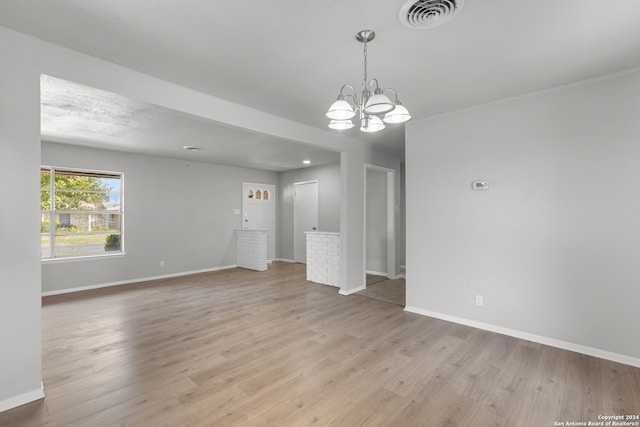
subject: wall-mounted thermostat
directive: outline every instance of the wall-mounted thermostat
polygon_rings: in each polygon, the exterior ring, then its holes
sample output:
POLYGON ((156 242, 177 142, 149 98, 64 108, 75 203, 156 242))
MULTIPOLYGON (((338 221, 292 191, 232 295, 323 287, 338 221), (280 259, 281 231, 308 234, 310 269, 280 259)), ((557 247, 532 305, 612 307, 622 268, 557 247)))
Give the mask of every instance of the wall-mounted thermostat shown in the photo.
POLYGON ((473 181, 471 186, 473 190, 487 190, 489 189, 489 185, 488 181, 476 180, 478 181, 473 181))

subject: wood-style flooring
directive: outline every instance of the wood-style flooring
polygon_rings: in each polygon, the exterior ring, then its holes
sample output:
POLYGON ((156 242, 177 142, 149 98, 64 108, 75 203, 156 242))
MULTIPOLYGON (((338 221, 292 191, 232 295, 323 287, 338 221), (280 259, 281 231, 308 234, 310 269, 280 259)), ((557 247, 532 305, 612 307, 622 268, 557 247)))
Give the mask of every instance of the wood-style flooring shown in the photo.
POLYGON ((356 293, 356 295, 364 296, 370 298, 395 304, 404 307, 405 305, 406 294, 405 287, 405 279, 388 279, 387 277, 378 275, 366 274, 366 288, 363 290, 356 293))
POLYGON ((0 426, 289 426, 555 426, 554 422, 597 421, 599 415, 640 414, 640 369, 406 312, 400 306, 357 296, 339 296, 336 288, 305 282, 304 264, 273 263, 265 273, 238 269, 43 298, 43 375, 46 398, 0 414, 0 426))

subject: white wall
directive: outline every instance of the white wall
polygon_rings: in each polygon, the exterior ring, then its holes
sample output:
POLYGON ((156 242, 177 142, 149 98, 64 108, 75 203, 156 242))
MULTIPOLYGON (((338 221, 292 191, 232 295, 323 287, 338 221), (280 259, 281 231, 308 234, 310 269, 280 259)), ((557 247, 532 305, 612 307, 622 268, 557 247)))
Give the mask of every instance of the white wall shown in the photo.
POLYGON ((335 163, 287 171, 279 173, 279 213, 278 220, 280 249, 278 258, 294 260, 294 220, 294 183, 316 180, 318 181, 318 223, 319 231, 340 232, 340 163, 335 163))
POLYGON ((0 67, 0 195, 0 300, 0 411, 41 397, 41 324, 39 239, 37 229, 39 204, 40 128, 39 87, 40 75, 30 64, 31 59, 28 54, 21 51, 19 44, 0 43, 0 56, 2 63, 0 67))
POLYGON ((496 326, 578 345, 580 349, 615 357, 640 365, 640 340, 637 333, 640 292, 640 270, 637 263, 640 252, 640 200, 638 186, 640 179, 640 71, 410 123, 407 128, 406 155, 407 205, 407 306, 415 311, 496 326), (470 182, 476 179, 489 180, 489 191, 471 191, 470 182), (475 294, 484 296, 484 307, 475 306, 475 294))
POLYGON ((388 244, 387 221, 387 172, 369 168, 366 172, 366 243, 365 247, 366 255, 366 270, 372 272, 383 273, 387 274, 387 250, 388 244))
POLYGON ((241 216, 232 214, 234 209, 241 209, 243 181, 277 185, 278 174, 274 172, 193 162, 42 142, 42 164, 54 166, 124 172, 124 233, 125 257, 95 259, 70 262, 50 261, 42 265, 42 291, 49 292, 78 287, 90 286, 207 269, 235 264, 235 229, 241 228, 241 216), (165 267, 160 267, 160 260, 165 261, 165 267))

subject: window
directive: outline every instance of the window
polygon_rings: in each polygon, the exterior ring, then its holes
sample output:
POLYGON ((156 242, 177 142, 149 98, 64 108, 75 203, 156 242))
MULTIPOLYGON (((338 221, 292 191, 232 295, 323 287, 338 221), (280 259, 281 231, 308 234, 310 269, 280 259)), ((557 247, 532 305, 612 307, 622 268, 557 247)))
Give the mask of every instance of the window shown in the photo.
POLYGON ((41 174, 41 258, 46 259, 93 256, 111 253, 122 253, 122 173, 87 171, 55 168, 42 166, 41 174))
POLYGON ((248 189, 247 193, 247 197, 248 199, 259 200, 263 200, 268 201, 270 196, 269 191, 266 189, 260 190, 262 189, 256 189, 255 191, 252 189, 248 189))

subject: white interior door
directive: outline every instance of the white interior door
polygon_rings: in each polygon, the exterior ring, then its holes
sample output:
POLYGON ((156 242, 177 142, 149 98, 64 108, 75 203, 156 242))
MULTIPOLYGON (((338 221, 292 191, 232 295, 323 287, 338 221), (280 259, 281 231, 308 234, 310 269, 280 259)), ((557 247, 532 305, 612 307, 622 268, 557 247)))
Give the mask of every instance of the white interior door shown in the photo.
POLYGON ((242 229, 264 229, 268 231, 267 256, 269 260, 275 259, 275 186, 269 184, 247 183, 243 183, 242 224, 242 229))
POLYGON ((306 263, 306 237, 305 232, 318 230, 318 181, 311 181, 309 182, 294 183, 294 261, 302 263, 306 263))

